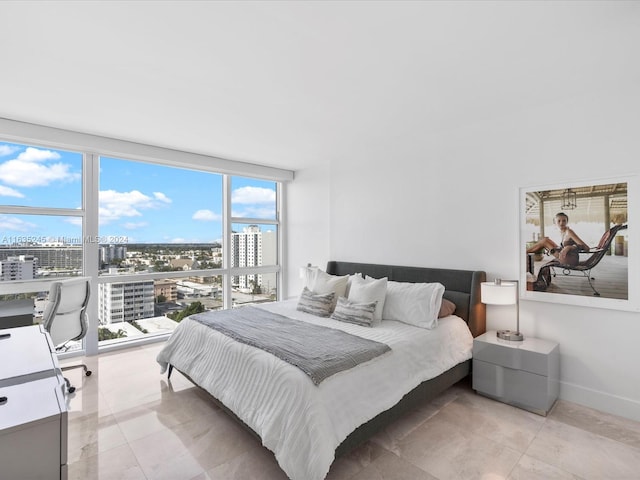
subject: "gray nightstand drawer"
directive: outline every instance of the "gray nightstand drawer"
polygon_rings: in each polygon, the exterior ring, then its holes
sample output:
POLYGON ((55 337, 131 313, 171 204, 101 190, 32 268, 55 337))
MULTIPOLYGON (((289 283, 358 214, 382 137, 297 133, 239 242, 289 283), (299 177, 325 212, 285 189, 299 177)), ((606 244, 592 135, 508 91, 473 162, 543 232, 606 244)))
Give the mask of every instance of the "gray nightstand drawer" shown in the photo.
POLYGON ((524 371, 508 368, 474 359, 473 364, 473 389, 482 394, 493 398, 534 412, 545 416, 557 398, 557 390, 547 377, 524 371))
POLYGON ((513 369, 522 370, 540 375, 547 376, 551 369, 551 364, 555 361, 554 356, 558 354, 557 350, 558 348, 557 344, 546 345, 547 342, 541 341, 537 339, 526 339, 522 342, 510 342, 487 336, 486 341, 482 341, 474 342, 473 349, 473 358, 513 369), (531 349, 535 341, 535 347, 539 347, 541 343, 543 348, 531 349))
POLYGON ((560 368, 559 347, 557 343, 530 337, 520 342, 502 340, 496 337, 495 330, 484 334, 474 339, 473 350, 473 389, 479 393, 503 402, 529 410, 542 415, 546 415, 558 397, 560 368))

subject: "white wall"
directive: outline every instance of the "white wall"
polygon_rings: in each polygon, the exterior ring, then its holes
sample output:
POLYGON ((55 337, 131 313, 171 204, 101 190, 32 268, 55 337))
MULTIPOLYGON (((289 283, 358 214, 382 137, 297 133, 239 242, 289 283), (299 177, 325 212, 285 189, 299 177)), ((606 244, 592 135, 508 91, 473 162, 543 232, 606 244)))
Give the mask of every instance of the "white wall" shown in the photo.
POLYGON ((309 263, 324 267, 327 261, 329 248, 329 162, 319 159, 315 166, 296 170, 294 182, 287 185, 286 190, 287 236, 284 241, 286 252, 284 267, 287 273, 287 284, 284 291, 283 298, 299 295, 302 288, 302 281, 299 277, 299 268, 309 263))
MULTIPOLYGON (((489 277, 518 278, 518 191, 520 187, 568 181, 596 179, 639 173, 640 142, 638 117, 640 94, 624 79, 613 78, 611 86, 498 118, 493 118, 419 139, 401 139, 388 145, 376 138, 359 156, 352 155, 332 161, 330 180, 330 246, 327 259, 409 265, 485 270, 489 277)), ((524 300, 521 304, 521 329, 525 334, 559 341, 561 348, 561 398, 640 421, 640 356, 637 344, 640 337, 640 313, 580 307, 524 300)), ((488 329, 513 327, 513 318, 501 307, 488 306, 488 329)))
MULTIPOLYGON (((640 11, 638 4, 626 3, 588 5, 598 8, 567 8, 533 20, 504 18, 513 30, 504 32, 504 54, 509 61, 484 64, 481 56, 466 59, 482 74, 476 78, 472 67, 462 82, 477 91, 478 100, 469 104, 466 115, 444 115, 441 127, 425 121, 428 104, 417 89, 414 103, 408 102, 400 80, 394 85, 397 105, 386 95, 369 109, 388 114, 383 123, 377 115, 355 124, 331 145, 334 149, 327 169, 302 173, 292 186, 289 200, 290 240, 289 273, 297 279, 297 267, 309 261, 320 266, 331 260, 485 270, 489 278, 518 278, 519 188, 640 175, 640 72, 637 47, 640 43, 640 11), (326 194, 327 206, 316 203, 326 194), (363 141, 362 132, 370 130, 370 137, 363 141)), ((637 345, 640 338, 640 313, 525 300, 521 302, 521 329, 524 334, 558 341, 561 349, 561 398, 640 421, 640 353, 637 345)), ((513 328, 513 313, 502 307, 487 306, 488 329, 513 328)), ((442 96, 453 106, 461 84, 442 84, 442 96)), ((634 234, 638 206, 630 204, 630 236, 634 234)), ((291 282, 288 296, 299 294, 299 283, 291 282)), ((407 83, 416 78, 406 71, 407 83)), ((469 102, 469 96, 460 96, 462 102, 469 102)))

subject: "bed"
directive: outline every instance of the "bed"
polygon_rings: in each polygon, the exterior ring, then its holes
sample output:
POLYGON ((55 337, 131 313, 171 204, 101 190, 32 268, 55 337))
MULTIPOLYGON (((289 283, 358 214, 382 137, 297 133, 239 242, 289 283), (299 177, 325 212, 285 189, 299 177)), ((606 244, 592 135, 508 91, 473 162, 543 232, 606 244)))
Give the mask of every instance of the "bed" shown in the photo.
POLYGON ((472 338, 485 332, 485 307, 480 301, 480 283, 486 279, 485 272, 330 261, 325 273, 338 277, 359 273, 364 277, 417 284, 438 282, 444 286, 444 298, 455 304, 455 314, 438 319, 438 327, 428 330, 401 322, 384 320, 375 329, 320 317, 296 310, 298 299, 264 304, 258 308, 274 315, 282 315, 306 324, 326 327, 388 345, 391 351, 354 367, 330 376, 317 385, 301 370, 265 351, 237 341, 189 317, 182 321, 157 357, 163 372, 175 368, 209 393, 216 402, 257 436, 265 447, 273 452, 281 468, 292 480, 320 480, 325 477, 334 459, 356 447, 407 411, 432 398, 470 374, 472 338))

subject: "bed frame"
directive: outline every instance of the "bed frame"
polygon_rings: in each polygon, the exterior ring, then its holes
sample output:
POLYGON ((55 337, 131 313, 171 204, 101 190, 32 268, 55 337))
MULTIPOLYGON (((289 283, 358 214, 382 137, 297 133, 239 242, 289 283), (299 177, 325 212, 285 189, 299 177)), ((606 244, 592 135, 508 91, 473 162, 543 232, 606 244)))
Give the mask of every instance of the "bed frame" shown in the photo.
MULTIPOLYGON (((333 275, 344 275, 358 273, 376 278, 386 277, 392 281, 420 283, 441 282, 445 287, 444 297, 456 304, 455 314, 465 320, 469 326, 471 333, 475 337, 485 332, 485 307, 480 300, 480 283, 486 281, 486 274, 482 271, 476 271, 381 265, 374 264, 331 261, 327 264, 326 272, 333 275)), ((336 458, 349 452, 370 438, 381 429, 395 421, 407 412, 432 399, 448 388, 469 375, 471 370, 471 361, 467 360, 436 377, 422 383, 408 393, 395 405, 354 430, 336 449, 336 458)), ((221 402, 207 393, 215 403, 259 439, 258 434, 241 420, 221 402)), ((169 365, 169 377, 174 366, 169 365)))
MULTIPOLYGON (((486 272, 476 271, 397 266, 331 261, 327 265, 327 273, 334 275, 342 275, 358 273, 376 278, 387 278, 392 281, 420 283, 440 282, 445 286, 444 297, 456 304, 455 314, 467 322, 473 336, 477 337, 486 331, 486 307, 480 300, 480 283, 486 281, 486 272)), ((395 405, 354 430, 336 449, 336 458, 352 450, 412 409, 431 400, 448 388, 464 378, 471 372, 471 361, 469 360, 455 366, 437 377, 424 382, 407 394, 395 405)))

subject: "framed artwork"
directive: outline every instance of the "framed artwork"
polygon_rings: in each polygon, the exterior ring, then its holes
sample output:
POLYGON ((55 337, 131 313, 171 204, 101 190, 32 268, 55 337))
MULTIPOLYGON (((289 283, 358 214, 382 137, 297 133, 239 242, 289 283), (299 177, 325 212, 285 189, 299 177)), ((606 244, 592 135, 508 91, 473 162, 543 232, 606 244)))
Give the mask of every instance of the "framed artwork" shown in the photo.
POLYGON ((637 175, 625 177, 520 188, 519 198, 520 230, 519 234, 520 294, 523 299, 621 310, 640 311, 639 281, 639 241, 634 229, 638 199, 637 175))

